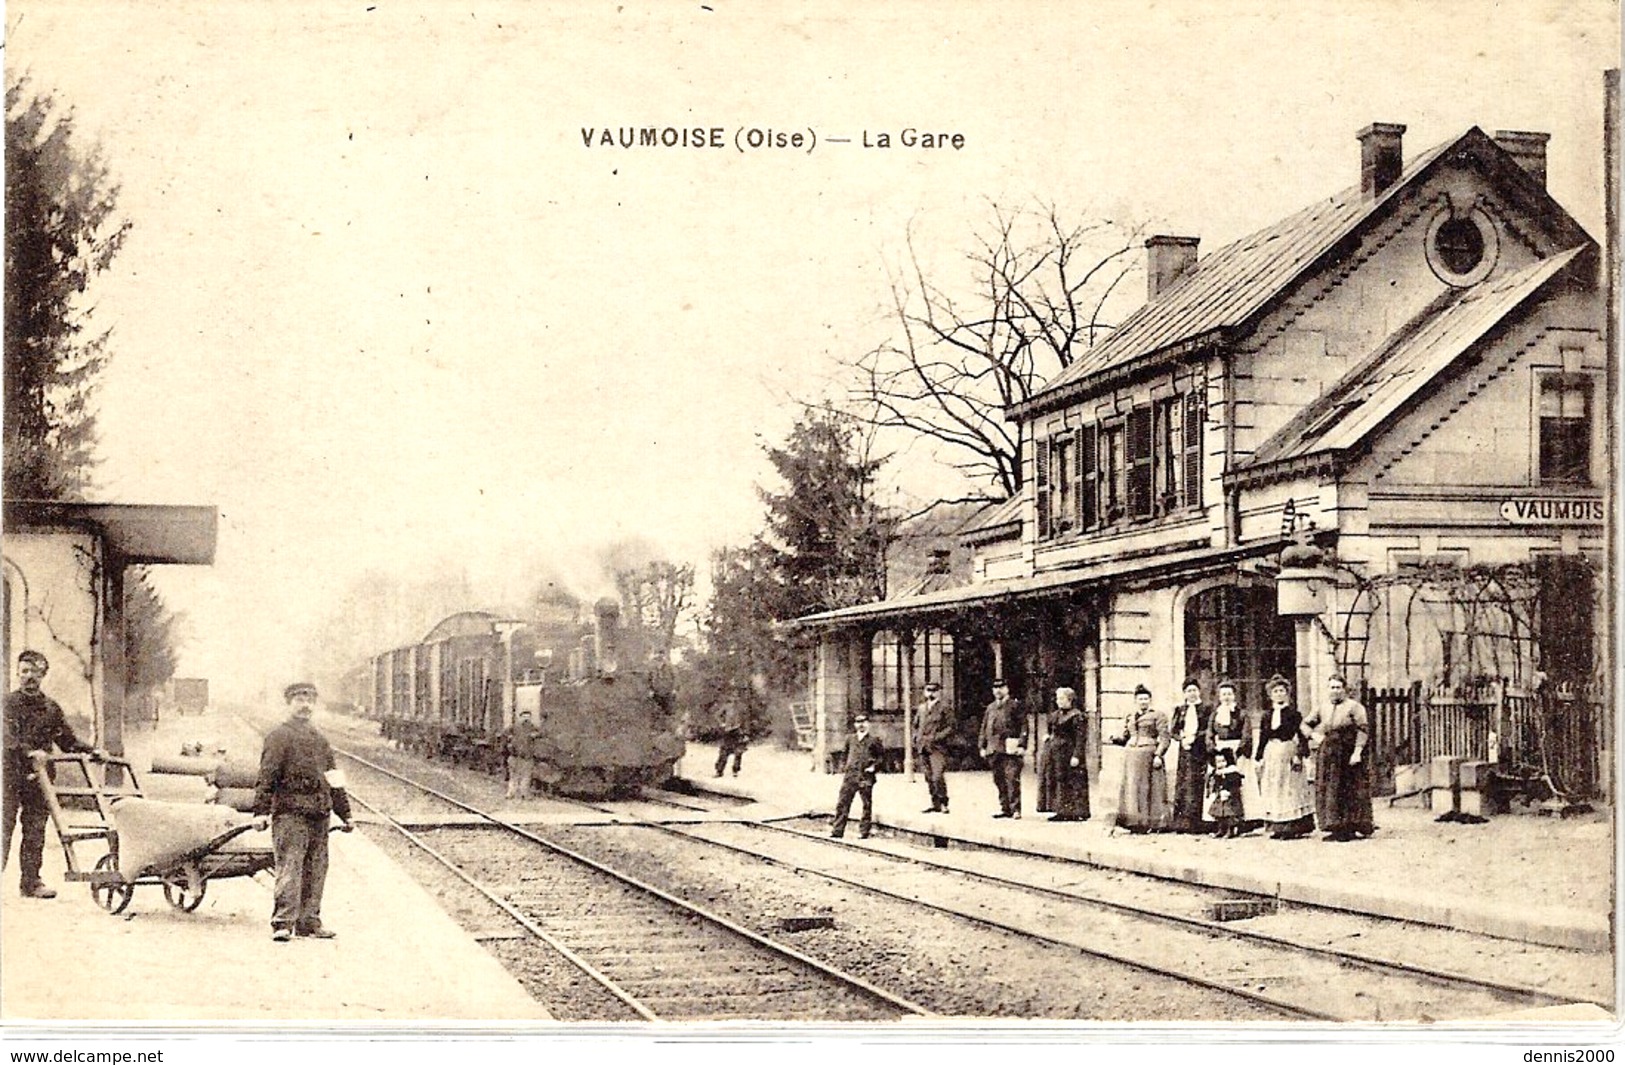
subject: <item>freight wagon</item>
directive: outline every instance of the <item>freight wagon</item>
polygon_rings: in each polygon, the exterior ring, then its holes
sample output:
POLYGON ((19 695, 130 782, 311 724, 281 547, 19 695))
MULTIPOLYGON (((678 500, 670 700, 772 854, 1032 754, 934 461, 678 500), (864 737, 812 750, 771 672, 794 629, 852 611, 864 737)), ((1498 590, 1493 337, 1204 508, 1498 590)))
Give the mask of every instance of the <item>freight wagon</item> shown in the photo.
POLYGON ((506 768, 506 738, 519 710, 530 709, 537 723, 536 781, 541 786, 564 794, 599 796, 663 783, 670 778, 685 747, 675 728, 672 674, 664 661, 651 661, 632 630, 620 623, 618 603, 602 599, 589 622, 535 627, 488 612, 464 611, 439 622, 419 643, 385 652, 372 659, 372 709, 383 734, 406 751, 499 774, 506 768))

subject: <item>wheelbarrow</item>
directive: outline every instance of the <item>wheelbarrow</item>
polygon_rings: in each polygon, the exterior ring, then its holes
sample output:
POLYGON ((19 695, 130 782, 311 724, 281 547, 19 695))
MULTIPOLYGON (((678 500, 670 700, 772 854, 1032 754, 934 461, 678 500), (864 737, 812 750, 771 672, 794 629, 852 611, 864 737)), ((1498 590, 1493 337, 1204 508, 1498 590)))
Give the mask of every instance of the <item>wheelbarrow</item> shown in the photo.
POLYGON ((253 817, 225 807, 209 804, 158 802, 127 797, 111 805, 114 834, 108 853, 99 860, 91 877, 91 893, 97 904, 111 913, 120 913, 128 906, 137 885, 159 885, 172 908, 192 913, 203 902, 210 880, 254 875, 275 867, 268 831, 258 830, 253 817))
POLYGON ((129 904, 138 885, 160 885, 170 906, 185 912, 194 912, 203 901, 210 879, 253 875, 275 867, 268 831, 257 831, 254 817, 216 804, 161 802, 144 798, 131 763, 121 758, 100 759, 81 753, 55 755, 35 752, 30 756, 66 859, 66 881, 88 883, 94 901, 109 913, 121 913, 129 904), (102 852, 90 869, 79 849, 88 845, 102 852))

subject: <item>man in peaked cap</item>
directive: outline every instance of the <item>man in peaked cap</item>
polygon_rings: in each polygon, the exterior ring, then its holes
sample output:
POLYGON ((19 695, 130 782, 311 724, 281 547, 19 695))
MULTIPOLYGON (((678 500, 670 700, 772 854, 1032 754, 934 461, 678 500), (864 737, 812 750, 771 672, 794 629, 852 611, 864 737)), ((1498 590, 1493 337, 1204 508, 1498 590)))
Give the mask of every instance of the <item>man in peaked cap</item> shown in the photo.
POLYGON ((35 650, 24 650, 18 657, 19 687, 5 696, 3 789, 4 850, 0 852, 0 865, 9 859, 12 835, 20 816, 21 829, 20 856, 21 875, 20 888, 23 897, 52 899, 57 894, 41 880, 46 822, 50 819, 46 798, 30 755, 34 751, 48 751, 53 745, 64 752, 89 752, 100 758, 104 753, 81 741, 69 726, 61 706, 40 688, 50 666, 45 655, 35 650))
POLYGON ((941 684, 933 679, 924 685, 924 698, 917 709, 914 738, 918 747, 930 798, 930 807, 925 813, 948 813, 949 800, 946 779, 946 771, 950 746, 955 733, 954 709, 941 697, 941 684))
POLYGON ((328 829, 330 814, 337 813, 346 832, 352 829, 350 804, 329 742, 310 722, 319 695, 314 684, 303 682, 288 685, 283 692, 291 711, 289 718, 267 735, 262 749, 254 807, 255 814, 270 817, 276 868, 275 906, 271 922, 274 941, 285 942, 294 936, 327 939, 336 935, 322 925, 320 911, 328 864, 328 829))
POLYGON ((873 823, 873 790, 885 750, 879 738, 871 733, 868 715, 859 712, 853 719, 853 730, 846 748, 842 782, 838 794, 831 838, 843 838, 854 798, 861 798, 862 806, 859 834, 861 838, 869 838, 873 823))
POLYGON ((994 699, 986 708, 980 734, 980 754, 988 761, 996 787, 1001 810, 993 817, 1019 819, 1021 815, 1021 775, 1027 743, 1027 720, 1018 702, 1010 697, 1008 683, 1001 677, 993 682, 994 699))

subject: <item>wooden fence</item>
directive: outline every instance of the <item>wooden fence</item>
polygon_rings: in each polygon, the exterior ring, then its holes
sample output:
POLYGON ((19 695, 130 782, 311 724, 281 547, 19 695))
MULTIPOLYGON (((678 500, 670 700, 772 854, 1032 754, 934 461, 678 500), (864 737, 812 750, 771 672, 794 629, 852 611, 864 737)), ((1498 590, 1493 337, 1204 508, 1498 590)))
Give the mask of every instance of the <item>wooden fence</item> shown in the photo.
POLYGON ((1378 794, 1394 794, 1396 766, 1429 762, 1436 757, 1450 755, 1466 760, 1490 762, 1507 769, 1533 769, 1548 773, 1559 789, 1572 798, 1586 798, 1598 795, 1605 720, 1595 695, 1587 689, 1552 687, 1538 694, 1500 683, 1428 689, 1416 682, 1407 688, 1363 688, 1360 697, 1371 718, 1374 784, 1378 794))

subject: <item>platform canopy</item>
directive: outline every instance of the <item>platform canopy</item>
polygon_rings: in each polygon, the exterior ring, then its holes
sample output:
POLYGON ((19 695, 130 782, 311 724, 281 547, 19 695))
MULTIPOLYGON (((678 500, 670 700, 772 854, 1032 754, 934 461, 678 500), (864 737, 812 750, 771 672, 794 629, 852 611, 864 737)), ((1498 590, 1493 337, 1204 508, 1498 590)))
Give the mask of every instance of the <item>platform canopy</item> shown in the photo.
POLYGON ((94 503, 10 499, 4 501, 4 525, 7 533, 67 528, 83 529, 103 538, 111 552, 131 564, 149 565, 162 564, 212 565, 217 543, 218 509, 211 506, 194 506, 94 503))

